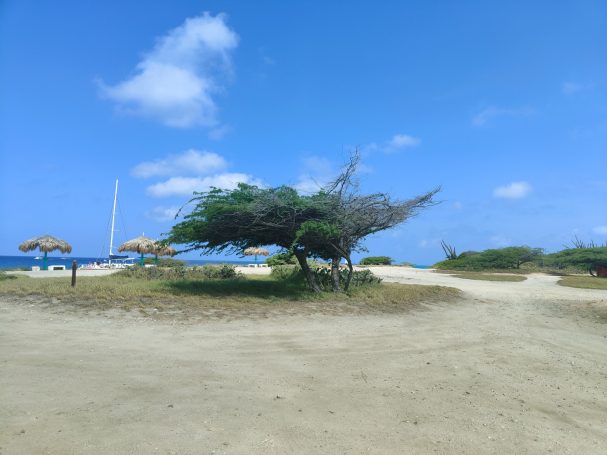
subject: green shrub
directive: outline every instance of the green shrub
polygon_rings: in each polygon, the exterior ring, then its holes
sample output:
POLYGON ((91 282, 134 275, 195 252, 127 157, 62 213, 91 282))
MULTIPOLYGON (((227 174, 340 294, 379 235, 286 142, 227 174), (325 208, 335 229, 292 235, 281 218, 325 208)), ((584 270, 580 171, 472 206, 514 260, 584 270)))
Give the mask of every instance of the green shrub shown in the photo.
MULTIPOLYGON (((376 277, 370 270, 363 270, 361 271, 354 271, 351 278, 350 287, 355 287, 367 285, 377 284, 381 283, 381 278, 376 277)), ((314 269, 314 273, 320 286, 327 291, 332 289, 332 284, 331 269, 326 267, 314 269)), ((348 274, 348 270, 340 267, 340 281, 342 284, 346 281, 348 274)))
POLYGON ((385 256, 376 256, 372 257, 366 257, 362 259, 361 260, 359 264, 362 265, 391 265, 393 261, 392 258, 385 256))
POLYGON ((233 279, 243 276, 238 272, 236 270, 236 266, 229 264, 221 264, 219 265, 207 265, 200 267, 195 267, 193 270, 197 272, 201 272, 204 278, 209 279, 233 279))
MULTIPOLYGON (((286 281, 295 281, 305 283, 305 277, 298 265, 280 265, 272 268, 271 276, 277 280, 286 281)), ((369 270, 363 270, 361 271, 354 271, 351 279, 350 286, 354 287, 381 283, 381 279, 377 277, 369 270)), ((331 269, 325 266, 312 267, 312 271, 315 276, 318 283, 323 290, 328 291, 332 289, 331 269)), ((344 268, 340 268, 340 281, 342 285, 347 280, 348 270, 344 268)))
POLYGON ((155 258, 146 257, 144 260, 144 264, 148 265, 155 265, 159 267, 186 267, 186 261, 170 258, 158 258, 157 263, 155 258))
POLYGON ((522 264, 534 261, 541 257, 543 251, 538 248, 532 248, 525 246, 519 247, 510 247, 499 249, 490 249, 479 253, 471 252, 463 253, 455 259, 449 259, 435 264, 434 267, 439 269, 454 270, 468 270, 472 271, 489 270, 518 269, 522 264))
POLYGON ((285 253, 279 253, 274 255, 267 258, 265 262, 268 266, 273 267, 281 265, 289 265, 297 264, 297 260, 293 254, 287 252, 285 253))
POLYGON ((16 277, 16 276, 9 274, 3 271, 0 271, 0 281, 8 280, 17 278, 16 277))
POLYGON ((594 247, 592 248, 572 248, 563 250, 559 252, 550 254, 543 257, 543 263, 545 266, 552 267, 559 269, 572 268, 582 271, 587 271, 595 268, 599 266, 607 267, 607 247, 594 247))
MULTIPOLYGON (((377 284, 381 283, 382 279, 376 276, 369 270, 363 270, 359 271, 354 271, 352 277, 350 285, 353 286, 360 286, 372 284, 377 284)), ((342 274, 343 277, 343 271, 342 274)))
POLYGON ((236 270, 234 265, 224 264, 222 265, 207 265, 198 267, 190 268, 176 266, 170 267, 142 267, 136 266, 130 267, 119 272, 115 275, 126 277, 147 280, 192 280, 233 279, 241 276, 236 270))
POLYGON ((302 283, 305 279, 300 267, 297 265, 277 265, 272 267, 271 274, 272 277, 278 280, 285 281, 302 281, 302 283))

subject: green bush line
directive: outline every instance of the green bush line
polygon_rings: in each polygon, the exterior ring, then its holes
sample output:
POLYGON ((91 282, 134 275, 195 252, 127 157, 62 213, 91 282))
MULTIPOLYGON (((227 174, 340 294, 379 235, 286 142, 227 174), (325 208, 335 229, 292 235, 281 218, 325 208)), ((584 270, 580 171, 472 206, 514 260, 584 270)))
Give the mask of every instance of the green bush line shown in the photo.
POLYGON ((465 252, 453 259, 448 259, 437 263, 433 266, 439 270, 468 271, 510 271, 515 272, 524 271, 529 272, 586 273, 595 269, 600 266, 607 267, 607 247, 579 248, 569 248, 556 253, 546 254, 540 249, 521 246, 487 250, 480 252, 465 252))
POLYGON ((387 256, 373 256, 369 257, 366 257, 360 260, 359 265, 391 265, 393 261, 393 259, 387 256))

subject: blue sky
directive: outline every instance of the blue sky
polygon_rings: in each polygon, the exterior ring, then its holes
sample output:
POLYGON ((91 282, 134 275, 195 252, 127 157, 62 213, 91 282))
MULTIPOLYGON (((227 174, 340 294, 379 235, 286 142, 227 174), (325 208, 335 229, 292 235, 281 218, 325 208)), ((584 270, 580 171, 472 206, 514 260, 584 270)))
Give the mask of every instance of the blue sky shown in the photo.
POLYGON ((403 199, 442 185, 441 203, 401 227, 367 239, 368 255, 389 255, 400 261, 429 264, 442 259, 441 238, 462 251, 523 244, 557 251, 574 236, 603 243, 607 238, 607 3, 599 1, 538 1, 296 2, 264 1, 101 2, 4 0, 0 6, 0 255, 16 255, 19 242, 45 232, 70 241, 77 256, 95 256, 104 251, 115 178, 120 178, 120 241, 143 233, 154 238, 171 229, 173 211, 187 201, 192 190, 244 181, 269 185, 290 184, 309 191, 335 174, 353 146, 363 151, 362 191, 385 191, 403 199))

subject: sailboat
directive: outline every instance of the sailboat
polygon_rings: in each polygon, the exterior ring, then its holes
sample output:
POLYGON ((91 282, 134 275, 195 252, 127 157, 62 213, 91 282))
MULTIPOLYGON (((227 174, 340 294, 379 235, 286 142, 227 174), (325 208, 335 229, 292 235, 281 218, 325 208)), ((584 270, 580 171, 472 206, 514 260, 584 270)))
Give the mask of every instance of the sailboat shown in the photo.
POLYGON ((114 246, 113 244, 114 240, 115 226, 115 219, 117 199, 118 189, 118 185, 119 181, 116 178, 115 187, 115 192, 114 196, 112 213, 111 224, 110 239, 108 259, 108 263, 110 268, 112 267, 112 260, 114 260, 114 267, 119 265, 123 265, 125 259, 129 259, 129 255, 122 255, 114 254, 113 251, 114 246))
MULTIPOLYGON (((115 189, 111 219, 111 226, 109 247, 107 259, 101 259, 86 265, 81 266, 81 268, 88 269, 92 269, 123 268, 134 265, 135 258, 132 258, 127 255, 114 254, 114 241, 116 214, 118 187, 119 182, 117 178, 115 184, 115 189)), ((103 251, 106 248, 102 248, 103 251)))

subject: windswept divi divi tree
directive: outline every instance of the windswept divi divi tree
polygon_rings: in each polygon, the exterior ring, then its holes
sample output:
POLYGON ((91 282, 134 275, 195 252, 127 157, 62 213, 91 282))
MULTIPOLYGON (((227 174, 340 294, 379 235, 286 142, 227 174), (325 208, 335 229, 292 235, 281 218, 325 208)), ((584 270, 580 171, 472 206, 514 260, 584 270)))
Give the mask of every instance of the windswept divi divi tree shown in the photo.
POLYGON ((248 248, 272 245, 276 245, 292 252, 297 258, 310 289, 317 292, 321 290, 307 261, 308 257, 318 257, 332 261, 333 290, 348 289, 353 271, 351 256, 366 236, 398 225, 415 215, 421 209, 435 204, 433 198, 438 189, 412 199, 403 201, 393 199, 385 193, 362 195, 358 193, 358 186, 354 176, 360 160, 359 154, 355 152, 334 182, 315 194, 301 195, 294 189, 287 186, 264 188, 243 184, 232 190, 214 189, 208 192, 196 193, 189 203, 195 204, 192 212, 184 216, 183 221, 175 225, 167 235, 166 243, 186 245, 184 251, 199 250, 203 253, 239 253, 248 248), (342 287, 339 266, 341 258, 347 260, 348 273, 342 287))

